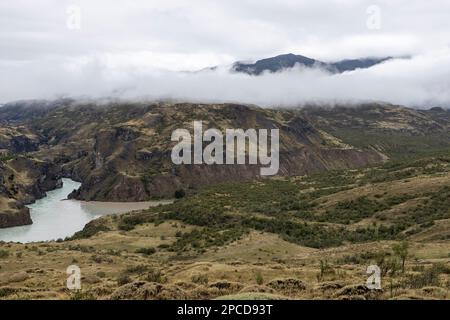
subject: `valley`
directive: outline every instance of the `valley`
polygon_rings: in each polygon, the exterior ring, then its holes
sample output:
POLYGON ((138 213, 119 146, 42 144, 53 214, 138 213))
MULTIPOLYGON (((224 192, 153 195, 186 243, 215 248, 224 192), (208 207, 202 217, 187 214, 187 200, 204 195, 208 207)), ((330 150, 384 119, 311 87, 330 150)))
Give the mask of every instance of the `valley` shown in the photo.
POLYGON ((4 150, 0 166, 2 180, 0 221, 3 227, 31 223, 28 219, 11 218, 27 211, 25 205, 45 196, 45 192, 59 187, 63 177, 80 182, 82 187, 70 194, 70 198, 87 201, 110 201, 131 202, 177 198, 174 202, 128 213, 108 215, 92 221, 71 237, 54 241, 23 244, 0 241, 0 298, 9 299, 269 299, 449 299, 450 271, 450 112, 443 109, 417 110, 386 104, 370 104, 355 106, 307 106, 295 109, 265 109, 254 106, 233 104, 145 103, 118 103, 98 104, 67 100, 51 102, 17 102, 0 107, 0 144, 4 150), (190 128, 196 119, 213 128, 280 128, 280 169, 277 177, 260 177, 258 165, 174 165, 170 160, 172 130, 179 128, 190 128), (82 291, 70 291, 65 286, 67 267, 75 264, 82 269, 82 291), (377 264, 382 272, 382 289, 373 291, 366 288, 367 266, 377 264))

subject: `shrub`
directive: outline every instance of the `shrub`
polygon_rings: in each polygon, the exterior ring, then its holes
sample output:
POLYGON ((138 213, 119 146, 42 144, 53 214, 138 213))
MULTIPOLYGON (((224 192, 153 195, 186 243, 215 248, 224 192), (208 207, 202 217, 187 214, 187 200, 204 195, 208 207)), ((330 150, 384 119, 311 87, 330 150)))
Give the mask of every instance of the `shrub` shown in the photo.
POLYGON ((107 227, 103 225, 102 225, 99 221, 95 220, 90 222, 80 231, 75 233, 72 237, 68 238, 68 240, 73 240, 90 238, 91 237, 102 231, 107 231, 111 230, 107 227))
POLYGON ((149 248, 140 248, 136 250, 136 253, 140 253, 146 255, 151 255, 155 253, 156 253, 156 249, 152 247, 147 247, 149 248))
POLYGON ((15 158, 15 156, 11 154, 7 154, 5 155, 1 155, 0 158, 0 163, 4 163, 15 158))
POLYGON ((134 225, 125 223, 120 223, 118 227, 119 230, 125 231, 129 231, 134 229, 135 227, 134 225))
POLYGON ((208 282, 209 280, 207 275, 206 274, 203 274, 199 275, 193 275, 191 279, 192 282, 197 284, 201 284, 205 285, 209 283, 208 282))
POLYGON ((134 229, 136 225, 139 225, 150 221, 151 219, 144 215, 127 215, 129 216, 122 217, 121 221, 119 224, 118 228, 121 230, 125 231, 129 231, 134 229))
POLYGON ((371 200, 366 197, 360 197, 355 200, 338 202, 334 209, 328 210, 325 214, 320 217, 320 220, 339 223, 348 224, 352 223, 357 222, 363 219, 371 216, 380 211, 382 211, 388 208, 387 205, 375 200, 371 200))
POLYGON ((5 250, 1 249, 0 250, 0 258, 7 258, 9 256, 9 252, 5 250))
POLYGON ((433 268, 440 274, 445 274, 449 275, 450 273, 450 266, 446 264, 442 263, 437 263, 433 265, 433 268))
POLYGON ((126 269, 124 273, 127 274, 142 274, 148 270, 149 269, 148 266, 141 264, 140 265, 132 266, 131 266, 126 269))
POLYGON ((427 269, 423 272, 419 274, 411 276, 407 281, 409 286, 412 288, 416 289, 428 286, 439 286, 439 270, 434 267, 430 267, 432 268, 427 269))
POLYGON ((90 259, 94 262, 99 264, 102 263, 113 263, 113 259, 112 259, 109 257, 104 256, 100 255, 92 255, 90 259))
POLYGON ((256 271, 255 278, 256 282, 258 285, 262 285, 264 283, 264 279, 260 271, 258 271, 257 273, 256 271))
POLYGON ((399 257, 401 259, 402 267, 402 271, 404 274, 405 270, 405 264, 408 254, 408 250, 409 244, 405 241, 402 242, 397 244, 394 244, 392 248, 392 249, 395 255, 399 257))
POLYGON ((160 271, 155 270, 151 269, 146 276, 146 281, 160 283, 165 283, 167 279, 166 279, 160 271))
POLYGON ((378 251, 380 252, 375 252, 371 255, 373 255, 373 260, 377 266, 379 266, 381 272, 381 276, 385 276, 388 274, 393 277, 401 267, 401 265, 400 261, 397 256, 392 256, 391 252, 383 251, 378 251))
POLYGON ((70 300, 96 300, 95 296, 92 293, 83 291, 81 290, 77 290, 73 292, 70 297, 70 300))
POLYGON ((119 276, 117 280, 118 285, 120 286, 130 283, 132 281, 130 277, 128 276, 129 275, 123 274, 119 276))
POLYGON ((329 265, 328 261, 326 260, 320 260, 320 271, 317 275, 317 278, 318 282, 321 282, 327 274, 328 275, 334 275, 335 273, 335 271, 333 267, 329 265))
POLYGON ((180 199, 184 197, 185 197, 186 194, 184 190, 182 189, 178 189, 180 190, 176 190, 174 194, 174 195, 176 199, 180 199))

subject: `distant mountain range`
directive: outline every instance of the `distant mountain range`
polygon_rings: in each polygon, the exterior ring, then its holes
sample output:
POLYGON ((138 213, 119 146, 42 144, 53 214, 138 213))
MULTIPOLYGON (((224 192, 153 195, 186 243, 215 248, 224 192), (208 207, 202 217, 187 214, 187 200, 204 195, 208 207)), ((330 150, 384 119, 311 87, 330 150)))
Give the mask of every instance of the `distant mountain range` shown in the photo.
MULTIPOLYGON (((393 57, 349 59, 334 62, 325 62, 300 55, 289 53, 259 60, 254 63, 234 62, 231 67, 231 71, 241 73, 245 73, 251 75, 259 75, 265 72, 275 73, 284 70, 292 68, 297 65, 309 68, 319 68, 327 71, 331 73, 341 73, 358 69, 365 69, 392 59, 393 57)), ((207 68, 212 71, 218 67, 207 68)))

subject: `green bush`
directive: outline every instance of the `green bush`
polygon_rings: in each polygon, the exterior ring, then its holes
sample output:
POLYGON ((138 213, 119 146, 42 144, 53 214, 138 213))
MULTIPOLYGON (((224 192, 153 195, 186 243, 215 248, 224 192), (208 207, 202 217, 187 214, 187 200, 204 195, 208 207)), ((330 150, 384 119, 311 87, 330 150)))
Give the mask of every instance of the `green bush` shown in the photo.
POLYGON ((0 249, 0 258, 7 258, 9 256, 9 252, 6 250, 0 249))
POLYGON ((379 201, 371 200, 366 197, 360 197, 355 200, 338 202, 334 209, 328 211, 323 215, 319 217, 319 221, 340 223, 347 224, 354 223, 359 221, 365 218, 370 217, 377 212, 385 210, 389 208, 389 206, 379 201))
POLYGON ((117 284, 120 286, 127 284, 133 281, 131 279, 128 275, 124 274, 123 274, 121 275, 117 278, 117 284))
POLYGON ((135 225, 125 223, 121 223, 118 225, 118 229, 124 231, 130 231, 134 229, 135 227, 135 225))
POLYGON ((434 266, 432 267, 427 269, 419 274, 413 275, 407 280, 407 283, 410 288, 417 289, 424 287, 431 286, 440 286, 439 275, 440 274, 439 269, 434 266))
POLYGON ((12 154, 8 154, 6 155, 1 155, 0 158, 0 163, 5 163, 9 161, 10 160, 15 159, 13 158, 17 157, 12 154))
POLYGON ((142 274, 149 270, 149 268, 147 265, 141 264, 139 265, 131 266, 127 268, 124 272, 124 274, 142 274))
POLYGON ((145 279, 150 282, 163 283, 167 282, 167 280, 159 270, 158 271, 156 270, 151 269, 147 274, 145 279))
POLYGON ((180 199, 184 197, 185 197, 186 194, 184 190, 182 189, 178 189, 180 190, 176 190, 174 194, 174 195, 176 199, 180 199))
POLYGON ((207 285, 209 280, 207 275, 205 274, 200 274, 198 275, 193 275, 191 278, 191 280, 193 283, 207 285))
POLYGON ((98 233, 103 231, 103 232, 111 230, 109 228, 101 224, 101 222, 96 220, 94 220, 85 225, 87 226, 85 226, 81 231, 77 232, 70 238, 67 239, 69 240, 73 240, 90 238, 98 233))
POLYGON ((136 253, 138 253, 146 255, 151 255, 155 253, 156 253, 156 249, 152 247, 147 247, 149 248, 140 248, 136 250, 136 253))
POLYGON ((96 298, 92 293, 80 290, 75 290, 77 291, 72 292, 70 296, 70 300, 96 300, 96 298))
POLYGON ((256 271, 255 278, 256 282, 258 285, 262 285, 264 283, 264 279, 260 271, 258 271, 257 273, 256 271))

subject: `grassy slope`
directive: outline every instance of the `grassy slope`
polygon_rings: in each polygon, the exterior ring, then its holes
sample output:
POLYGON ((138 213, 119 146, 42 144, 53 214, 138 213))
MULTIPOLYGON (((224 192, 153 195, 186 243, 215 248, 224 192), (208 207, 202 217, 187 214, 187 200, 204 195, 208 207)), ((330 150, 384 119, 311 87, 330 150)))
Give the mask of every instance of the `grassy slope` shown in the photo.
POLYGON ((448 266, 450 249, 449 236, 450 207, 449 202, 450 163, 447 157, 408 162, 390 163, 380 167, 284 179, 278 178, 252 182, 227 184, 208 189, 182 199, 170 205, 120 216, 105 217, 91 223, 72 240, 58 243, 34 244, 1 244, 0 249, 0 296, 7 298, 109 298, 143 298, 143 291, 150 298, 216 298, 225 295, 229 298, 256 297, 269 294, 293 298, 405 298, 410 297, 433 298, 448 298, 449 274, 448 266), (384 291, 379 293, 368 292, 357 286, 366 284, 365 268, 374 263, 381 265, 387 274, 383 276, 384 291), (83 273, 83 292, 75 294, 64 289, 66 267, 71 264, 80 265, 83 273), (398 258, 392 250, 392 245, 407 239, 410 246, 404 275, 400 270, 398 258), (146 283, 139 289, 125 283, 138 280, 146 283), (154 282, 162 283, 162 290, 154 290, 154 282), (277 278, 292 278, 275 283, 277 278))

